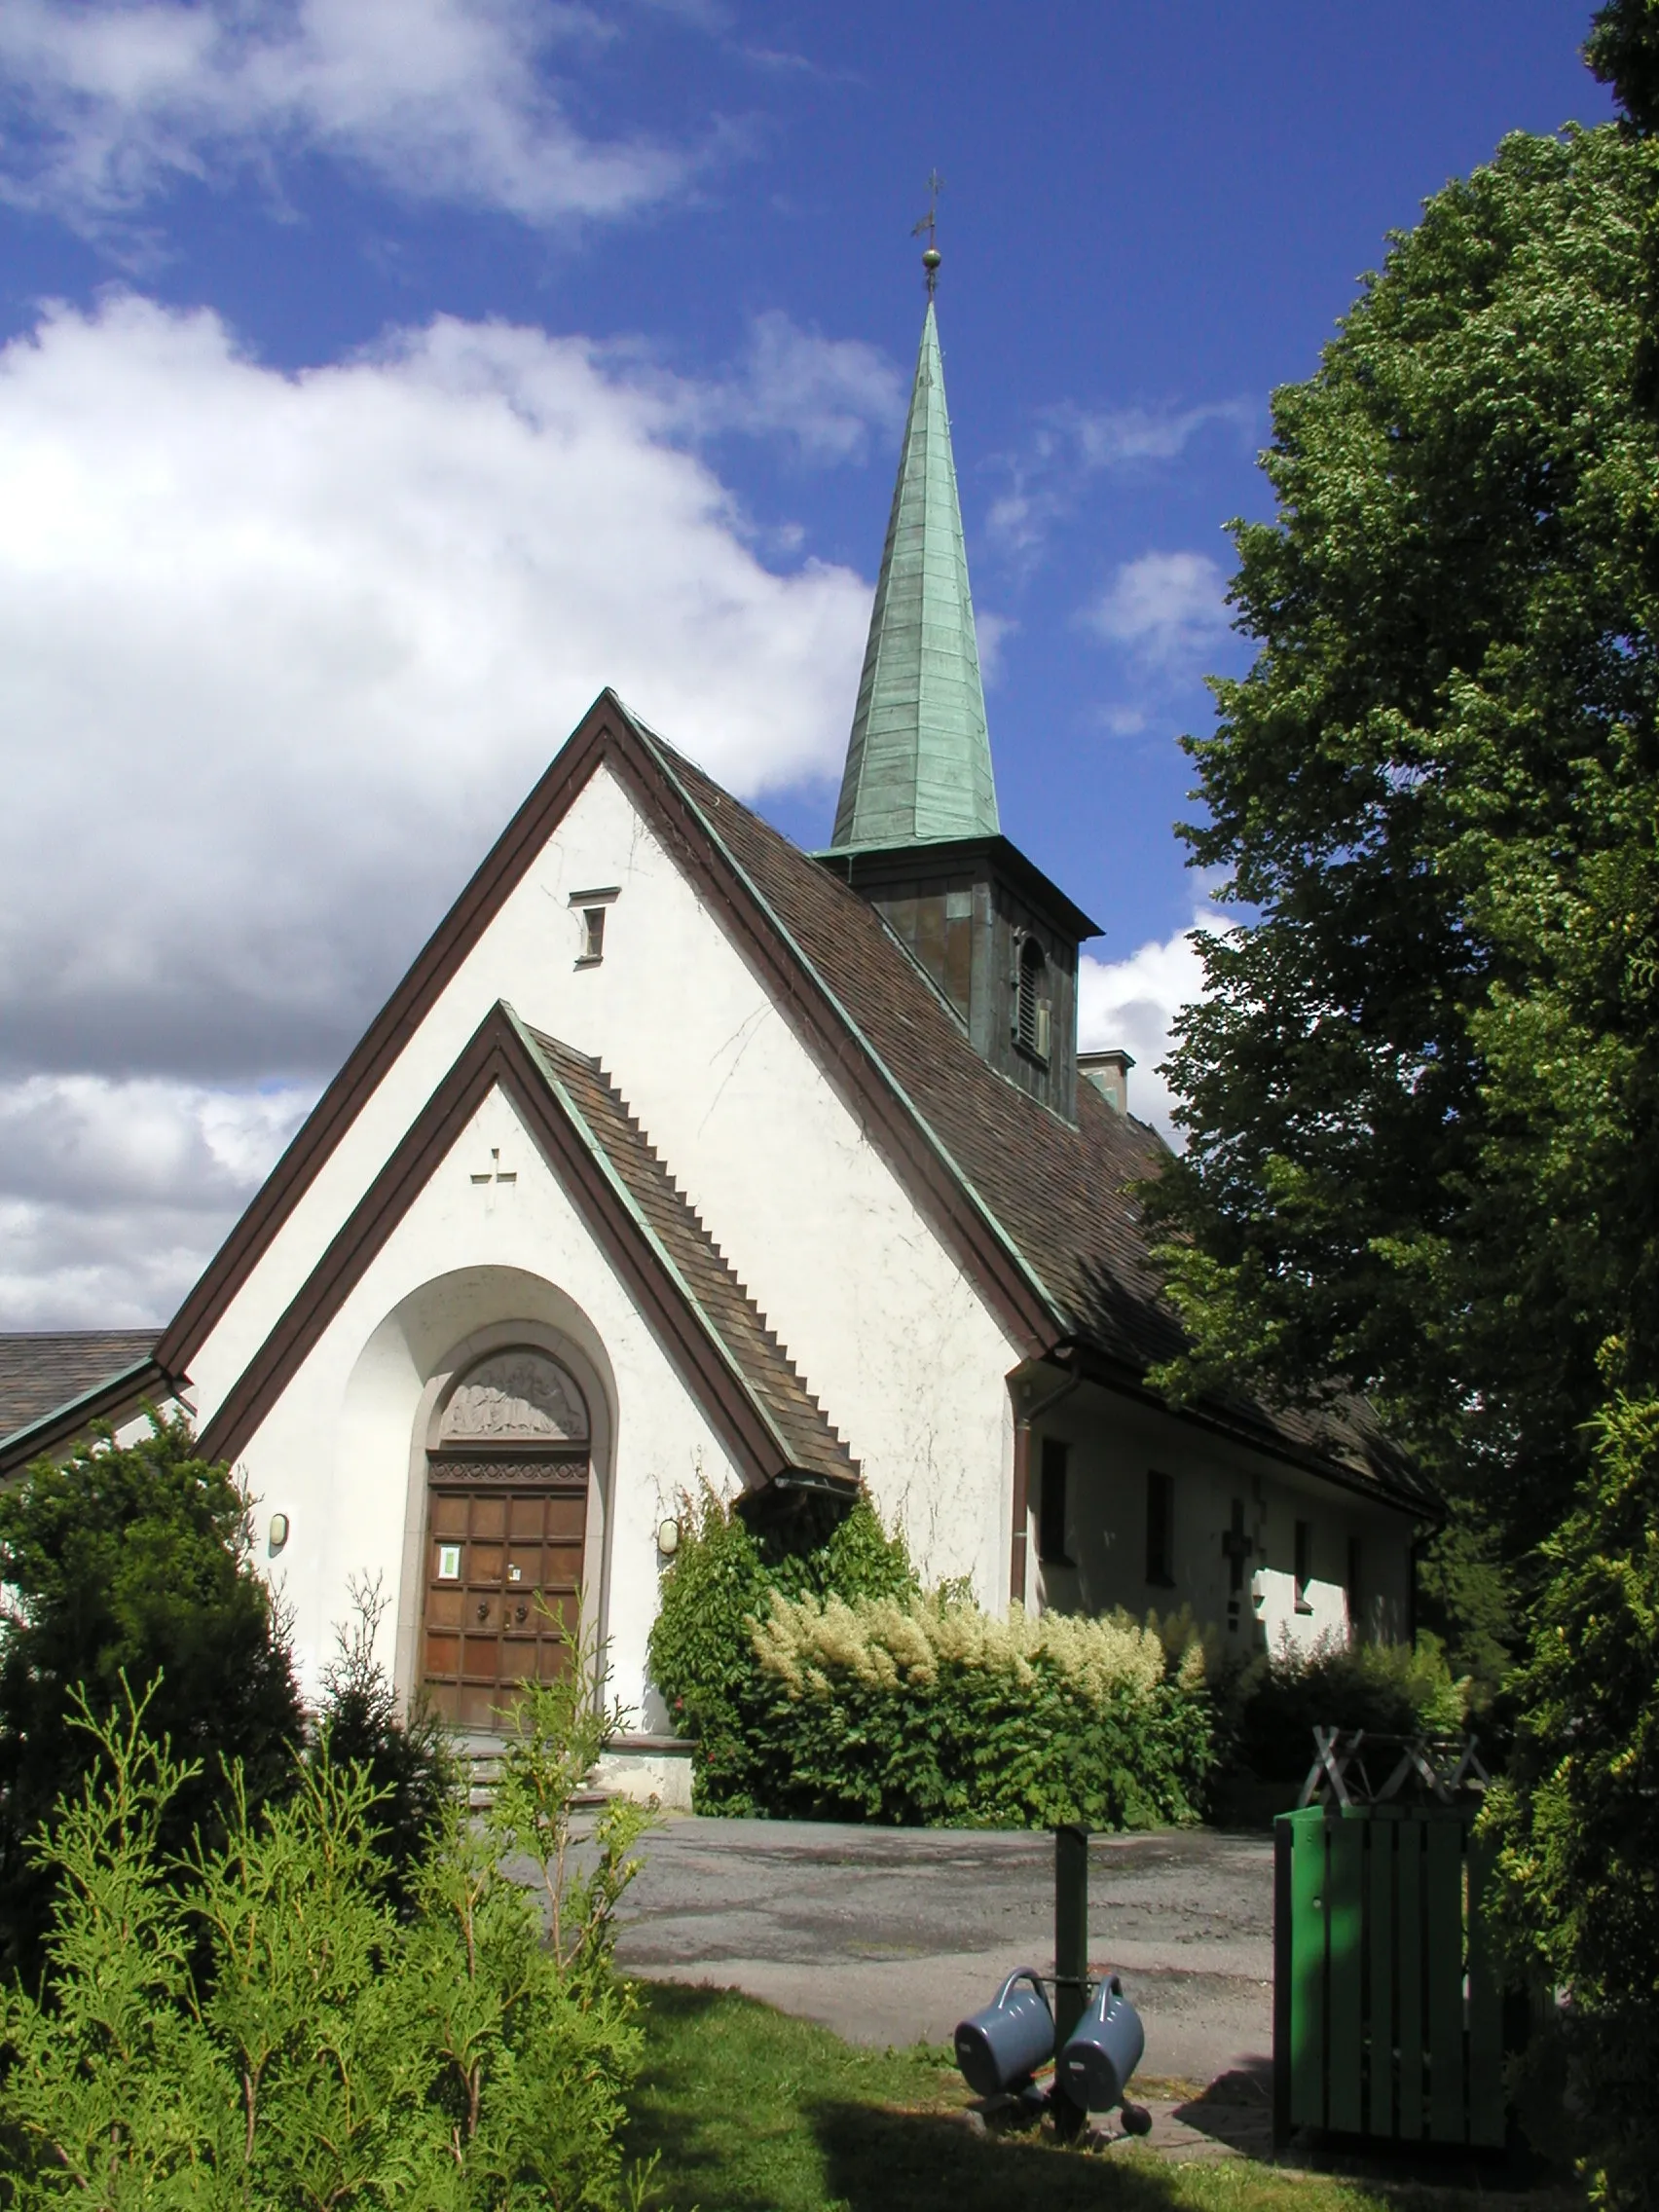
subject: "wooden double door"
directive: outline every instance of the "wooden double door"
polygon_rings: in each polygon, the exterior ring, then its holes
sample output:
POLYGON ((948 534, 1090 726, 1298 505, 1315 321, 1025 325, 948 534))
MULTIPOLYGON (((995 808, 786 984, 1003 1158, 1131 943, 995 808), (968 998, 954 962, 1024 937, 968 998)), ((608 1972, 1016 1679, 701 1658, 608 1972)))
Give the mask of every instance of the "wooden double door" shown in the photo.
POLYGON ((442 1718, 462 1730, 499 1730, 527 1681, 554 1681, 574 1666, 578 1641, 589 1470, 588 1456, 498 1452, 487 1456, 434 1452, 430 1456, 422 1670, 425 1694, 442 1718))

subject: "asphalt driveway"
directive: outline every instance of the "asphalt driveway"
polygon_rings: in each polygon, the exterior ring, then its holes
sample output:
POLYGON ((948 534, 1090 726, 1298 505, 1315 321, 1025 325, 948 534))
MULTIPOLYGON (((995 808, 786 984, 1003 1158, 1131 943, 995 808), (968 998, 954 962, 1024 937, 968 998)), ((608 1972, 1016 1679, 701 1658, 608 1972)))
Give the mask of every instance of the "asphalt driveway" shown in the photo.
MULTIPOLYGON (((1052 1970, 1052 1838, 1043 1833, 893 1829, 815 1824, 677 1818, 650 1833, 641 1848, 645 1866, 625 1900, 618 1963, 640 1976, 736 1987, 854 2040, 881 2046, 947 2042, 956 2020, 989 2001, 1002 1977, 1018 1965, 1052 1970)), ((1231 2070, 1261 2071, 1271 2050, 1272 1845, 1269 1836, 1201 1830, 1093 1838, 1090 1854, 1090 1971, 1117 1969, 1147 2025, 1146 2073, 1205 2084, 1231 2070)))

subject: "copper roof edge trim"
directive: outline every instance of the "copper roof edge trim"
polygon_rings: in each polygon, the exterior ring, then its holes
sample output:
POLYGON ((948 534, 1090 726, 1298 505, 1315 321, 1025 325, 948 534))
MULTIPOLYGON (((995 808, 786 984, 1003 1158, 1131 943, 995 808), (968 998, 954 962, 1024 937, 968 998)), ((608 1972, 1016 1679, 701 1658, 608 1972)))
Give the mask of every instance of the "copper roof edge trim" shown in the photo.
MULTIPOLYGON (((625 1185, 602 1142, 542 1050, 540 1035, 524 1022, 506 1001, 499 1001, 501 1011, 538 1065, 615 1196, 665 1274, 667 1274, 753 1406, 755 1416, 774 1445, 783 1468, 792 1467, 791 1451, 733 1351, 625 1185)), ((748 1303, 758 1312, 758 1307, 728 1262, 727 1266, 748 1303)), ((597 1078, 608 1081, 598 1058, 591 1060, 597 1078)), ((549 1038, 550 1045, 563 1042, 549 1038)))
POLYGON ((38 1450, 45 1450, 108 1407, 122 1403, 136 1392, 142 1396, 142 1382, 153 1381, 172 1395, 184 1378, 171 1376, 151 1356, 119 1371, 0 1438, 0 1472, 34 1455, 35 1440, 39 1439, 38 1450))

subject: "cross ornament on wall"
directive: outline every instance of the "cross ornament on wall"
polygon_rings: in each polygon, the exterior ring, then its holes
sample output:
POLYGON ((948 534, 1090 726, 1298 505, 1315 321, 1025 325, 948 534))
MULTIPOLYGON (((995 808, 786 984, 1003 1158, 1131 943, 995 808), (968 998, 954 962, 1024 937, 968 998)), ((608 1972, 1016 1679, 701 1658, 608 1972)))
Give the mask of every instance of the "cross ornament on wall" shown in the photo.
POLYGON ((501 1168, 499 1148, 491 1147, 490 1164, 487 1168, 472 1171, 469 1178, 472 1186, 486 1188, 486 1211, 493 1211, 496 1186, 516 1186, 516 1170, 501 1168))
POLYGON ((1235 1497, 1233 1501, 1231 1526, 1221 1536, 1221 1548, 1230 1565, 1230 1593, 1228 1604, 1228 1626, 1230 1631, 1237 1631, 1246 1560, 1254 1555, 1256 1545, 1245 1530, 1243 1501, 1235 1497))

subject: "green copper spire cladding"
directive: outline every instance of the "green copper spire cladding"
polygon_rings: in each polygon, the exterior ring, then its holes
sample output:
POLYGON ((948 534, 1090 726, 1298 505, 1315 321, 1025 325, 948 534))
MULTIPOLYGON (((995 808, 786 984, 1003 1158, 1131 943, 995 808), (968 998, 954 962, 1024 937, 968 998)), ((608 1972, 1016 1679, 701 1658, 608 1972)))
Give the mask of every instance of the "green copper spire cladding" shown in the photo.
POLYGON ((834 847, 884 847, 998 833, 1000 829, 935 314, 930 298, 833 833, 834 847))

